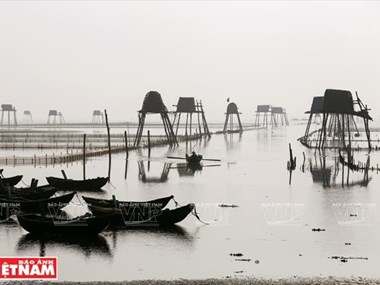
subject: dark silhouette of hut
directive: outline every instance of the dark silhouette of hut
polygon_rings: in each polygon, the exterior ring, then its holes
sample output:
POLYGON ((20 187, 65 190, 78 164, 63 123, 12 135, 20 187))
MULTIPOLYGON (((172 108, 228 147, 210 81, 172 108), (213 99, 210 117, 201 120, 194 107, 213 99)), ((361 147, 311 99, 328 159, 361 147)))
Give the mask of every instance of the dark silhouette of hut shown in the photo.
POLYGON ((92 122, 94 124, 98 124, 102 123, 103 125, 104 121, 104 114, 99 110, 95 110, 93 111, 92 122))
POLYGON ((156 91, 151 91, 146 94, 143 102, 142 109, 138 113, 139 124, 134 142, 134 146, 139 146, 141 139, 146 117, 147 114, 160 114, 162 119, 166 136, 170 145, 178 145, 178 143, 168 116, 168 110, 164 104, 160 94, 156 91))
POLYGON ((1 117, 1 125, 5 124, 4 123, 4 113, 7 113, 7 125, 10 126, 11 124, 11 112, 13 115, 13 125, 17 125, 16 109, 10 104, 2 104, 1 107, 2 116, 1 117))
POLYGON ((282 126, 286 125, 287 127, 289 124, 289 123, 285 109, 286 108, 280 107, 271 107, 271 125, 276 127, 281 123, 282 126))
POLYGON ((368 113, 369 109, 363 104, 356 92, 356 100, 354 100, 350 91, 343 90, 327 89, 323 97, 314 97, 312 103, 311 110, 305 113, 310 114, 304 136, 299 139, 301 143, 308 147, 323 148, 327 147, 332 148, 337 148, 350 149, 353 141, 360 135, 358 129, 355 118, 358 119, 362 119, 365 131, 369 151, 371 148, 370 134, 369 127, 369 120, 373 120, 368 113), (318 114, 322 114, 322 126, 320 129, 310 132, 310 126, 312 123, 313 117, 318 114))
POLYGON ((263 127, 267 128, 269 124, 268 118, 271 113, 271 106, 269 105, 257 105, 256 115, 255 122, 255 126, 259 127, 263 127))
POLYGON ((31 112, 29 110, 25 110, 23 114, 23 122, 26 123, 33 123, 33 120, 31 112))
POLYGON ((243 130, 240 118, 240 116, 238 116, 242 113, 239 113, 237 105, 235 103, 231 102, 227 107, 226 116, 225 122, 223 130, 224 133, 229 132, 242 132, 243 130), (238 129, 236 130, 234 130, 233 118, 233 115, 236 115, 238 122, 238 129), (230 128, 228 131, 228 121, 230 121, 230 128))
POLYGON ((207 123, 202 103, 200 100, 196 102, 194 97, 180 97, 176 106, 175 104, 176 110, 174 114, 173 125, 175 129, 175 133, 177 136, 182 113, 186 114, 185 135, 192 135, 192 118, 193 114, 197 114, 197 123, 198 127, 199 135, 206 134, 204 135, 210 136, 210 132, 207 123), (201 131, 203 126, 203 132, 201 131))
POLYGON ((60 124, 65 123, 65 121, 61 112, 59 112, 56 110, 49 110, 48 119, 47 124, 53 123, 51 124, 57 124, 59 122, 60 124), (57 123, 57 119, 58 117, 58 121, 57 123), (52 122, 51 120, 52 118, 52 122))

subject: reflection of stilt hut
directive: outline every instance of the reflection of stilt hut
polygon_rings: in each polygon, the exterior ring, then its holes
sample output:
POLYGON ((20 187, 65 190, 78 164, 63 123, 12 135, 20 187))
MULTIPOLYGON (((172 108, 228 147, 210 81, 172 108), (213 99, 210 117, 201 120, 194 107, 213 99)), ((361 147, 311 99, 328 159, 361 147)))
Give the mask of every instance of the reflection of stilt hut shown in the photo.
MULTIPOLYGON (((318 183, 323 185, 323 187, 330 187, 331 185, 331 180, 333 172, 332 171, 332 166, 326 167, 326 158, 325 156, 323 157, 319 157, 319 164, 317 161, 317 157, 315 157, 315 162, 313 166, 311 159, 310 162, 310 170, 312 177, 313 183, 318 183)), ((334 179, 336 178, 334 175, 334 179)))
POLYGON ((16 109, 10 104, 2 104, 1 107, 1 114, 2 112, 1 121, 1 125, 5 124, 4 123, 4 114, 6 111, 7 115, 7 123, 9 127, 11 124, 11 112, 13 115, 13 125, 17 125, 16 109))
POLYGON ((289 124, 286 112, 284 108, 280 107, 272 107, 271 110, 271 125, 276 127, 281 124, 281 126, 288 126, 289 124))
POLYGON ((268 118, 270 114, 271 116, 271 106, 269 105, 259 105, 257 106, 255 122, 255 126, 260 127, 268 127, 268 118))
POLYGON ((59 124, 65 123, 65 121, 61 112, 59 112, 56 110, 49 110, 48 119, 47 124, 51 124, 50 123, 54 124, 61 123, 59 124), (52 118, 52 122, 51 120, 52 118), (57 120, 58 118, 58 122, 57 120))
POLYGON ((327 89, 325 92, 324 97, 314 97, 312 107, 308 113, 310 113, 308 124, 304 136, 299 139, 306 147, 326 148, 324 147, 350 149, 353 143, 360 135, 355 118, 362 120, 366 136, 366 140, 368 144, 368 148, 371 149, 369 125, 369 120, 372 120, 368 113, 368 108, 362 102, 356 93, 356 100, 353 100, 352 95, 350 91, 341 90, 327 89), (322 114, 322 126, 320 129, 310 132, 310 127, 313 117, 317 114, 322 114))
POLYGON ((138 111, 139 115, 138 114, 139 123, 134 143, 134 146, 138 146, 140 143, 147 113, 148 114, 160 114, 162 119, 166 136, 170 145, 178 145, 178 143, 168 116, 168 111, 162 100, 160 93, 156 91, 151 91, 146 94, 144 99, 142 109, 138 111))
POLYGON ((175 133, 177 136, 182 113, 186 114, 185 135, 192 135, 192 116, 194 113, 197 114, 197 124, 200 135, 204 134, 210 136, 210 131, 209 131, 206 119, 201 101, 196 103, 194 97, 180 97, 176 106, 177 108, 175 112, 173 121, 173 125, 175 129, 175 133), (203 127, 203 132, 201 131, 203 127))
POLYGON ((243 131, 241 122, 239 114, 237 106, 235 103, 231 102, 227 107, 226 117, 224 127, 223 132, 228 132, 226 131, 233 132, 241 132, 243 131), (233 115, 236 115, 238 122, 238 129, 236 130, 234 130, 233 117, 233 115), (230 128, 231 129, 227 130, 228 126, 228 121, 230 121, 230 128))
POLYGON ((92 122, 93 124, 97 124, 104 123, 104 117, 103 113, 99 110, 95 110, 93 111, 92 122))
POLYGON ((29 110, 25 110, 23 114, 23 122, 26 123, 33 123, 32 115, 30 111, 29 110))
MULTIPOLYGON (((139 179, 144 183, 163 183, 167 181, 168 179, 169 172, 171 168, 171 163, 164 163, 164 165, 160 176, 159 177, 155 176, 147 177, 145 169, 144 162, 142 161, 138 161, 139 175, 139 179)), ((149 164, 148 166, 148 172, 149 170, 149 164)))

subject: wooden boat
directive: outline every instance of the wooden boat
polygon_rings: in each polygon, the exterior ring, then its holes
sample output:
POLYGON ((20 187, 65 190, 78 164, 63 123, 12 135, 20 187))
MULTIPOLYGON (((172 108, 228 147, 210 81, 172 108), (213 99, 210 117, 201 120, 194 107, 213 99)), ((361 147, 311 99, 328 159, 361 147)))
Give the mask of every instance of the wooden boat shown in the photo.
POLYGON ((107 183, 108 179, 109 178, 103 177, 97 177, 99 178, 80 180, 66 179, 54 177, 46 177, 47 180, 50 185, 55 187, 58 189, 66 190, 87 191, 98 191, 107 183))
POLYGON ((96 216, 113 215, 110 225, 117 227, 130 227, 143 225, 144 226, 166 226, 173 225, 180 222, 186 218, 192 211, 196 205, 192 204, 193 203, 174 209, 157 210, 157 209, 152 210, 151 208, 137 208, 133 209, 129 208, 127 210, 114 208, 107 208, 99 206, 94 206, 90 205, 88 206, 91 212, 96 216))
POLYGON ((28 199, 30 200, 45 199, 49 198, 54 195, 57 191, 55 188, 49 185, 43 185, 45 186, 41 186, 33 188, 29 187, 27 188, 11 188, 8 190, 4 189, 0 191, 0 198, 13 198, 11 199, 20 198, 28 199))
POLYGON ((33 234, 54 234, 69 235, 77 237, 81 236, 90 235, 97 235, 108 227, 110 220, 109 216, 104 216, 96 217, 88 214, 71 219, 56 217, 48 217, 37 214, 29 213, 24 213, 17 216, 20 225, 27 231, 33 234))
POLYGON ((49 214, 54 215, 61 209, 68 205, 76 193, 75 191, 71 193, 67 194, 56 197, 46 199, 30 200, 22 198, 14 198, 16 199, 8 198, 0 198, 0 215, 4 220, 4 218, 14 214, 19 214, 20 212, 35 213, 41 213, 41 212, 49 214))
POLYGON ((11 177, 4 178, 6 177, 1 177, 0 179, 2 182, 3 186, 14 186, 20 182, 23 176, 24 175, 19 175, 11 177))
POLYGON ((128 207, 136 208, 141 207, 141 208, 146 207, 153 207, 156 209, 161 209, 165 207, 174 197, 173 195, 170 196, 161 198, 153 200, 145 201, 120 201, 111 199, 111 200, 100 199, 83 196, 82 197, 86 203, 95 206, 99 206, 107 208, 121 208, 125 209, 128 207))

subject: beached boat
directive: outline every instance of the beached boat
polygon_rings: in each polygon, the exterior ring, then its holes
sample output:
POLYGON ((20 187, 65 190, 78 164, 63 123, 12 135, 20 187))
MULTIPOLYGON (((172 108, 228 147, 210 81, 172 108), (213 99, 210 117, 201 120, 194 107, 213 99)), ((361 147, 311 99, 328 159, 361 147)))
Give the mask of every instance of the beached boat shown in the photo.
POLYGON ((55 187, 58 189, 66 190, 85 191, 98 191, 107 183, 108 179, 108 178, 104 177, 100 177, 91 179, 79 180, 68 179, 53 177, 46 177, 47 180, 50 185, 55 187))
POLYGON ((96 235, 106 229, 109 224, 110 220, 108 216, 104 216, 96 217, 88 214, 70 219, 57 217, 49 217, 37 214, 25 213, 17 216, 20 225, 27 231, 33 234, 53 234, 70 235, 74 236, 79 237, 86 235, 96 235))
POLYGON ((2 219, 8 218, 10 215, 17 214, 21 212, 34 213, 44 213, 54 215, 61 209, 68 205, 76 193, 75 191, 71 193, 67 194, 56 197, 46 199, 30 200, 22 198, 0 198, 0 206, 1 214, 2 219))
POLYGON ((180 222, 186 218, 192 211, 194 209, 195 205, 191 203, 185 206, 179 207, 175 209, 167 209, 137 208, 107 208, 105 207, 88 205, 88 207, 92 213, 96 216, 113 215, 110 225, 117 227, 130 227, 143 225, 144 226, 166 226, 173 225, 180 222))
POLYGON ((107 208, 121 208, 125 209, 130 207, 134 208, 141 207, 141 208, 146 207, 153 207, 156 209, 161 209, 165 207, 174 197, 173 195, 170 196, 161 198, 153 200, 145 201, 121 201, 114 199, 103 199, 93 198, 85 196, 82 196, 82 197, 86 203, 95 206, 99 206, 107 208))
POLYGON ((55 187, 49 185, 45 185, 43 186, 22 188, 17 188, 11 187, 8 189, 4 189, 0 190, 0 198, 11 198, 13 199, 18 198, 22 198, 32 200, 41 199, 45 199, 49 198, 54 195, 57 191, 55 187))
POLYGON ((15 175, 17 176, 9 177, 0 177, 0 179, 2 182, 3 186, 14 186, 20 182, 23 177, 23 175, 15 175))

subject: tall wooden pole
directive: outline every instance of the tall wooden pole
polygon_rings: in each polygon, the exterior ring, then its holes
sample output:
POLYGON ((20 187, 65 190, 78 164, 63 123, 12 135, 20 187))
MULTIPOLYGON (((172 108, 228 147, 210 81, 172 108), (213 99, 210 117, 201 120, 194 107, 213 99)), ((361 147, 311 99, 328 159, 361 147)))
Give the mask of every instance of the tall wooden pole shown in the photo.
POLYGON ((129 155, 128 144, 128 140, 127 133, 128 132, 124 131, 125 147, 126 154, 126 158, 128 161, 129 155))
POLYGON ((150 159, 151 153, 151 145, 150 134, 150 130, 147 131, 148 146, 148 156, 150 159))
POLYGON ((86 177, 86 134, 84 134, 83 139, 83 178, 85 181, 86 177))
POLYGON ((108 119, 107 111, 105 110, 104 109, 106 124, 107 129, 108 145, 109 160, 108 177, 108 182, 110 181, 111 169, 111 147, 110 134, 110 130, 109 126, 108 119))

